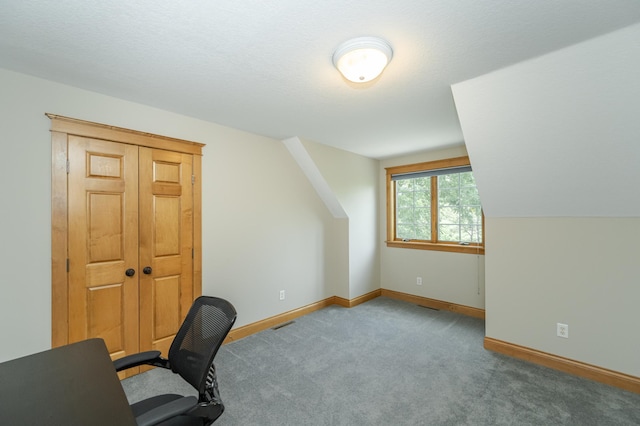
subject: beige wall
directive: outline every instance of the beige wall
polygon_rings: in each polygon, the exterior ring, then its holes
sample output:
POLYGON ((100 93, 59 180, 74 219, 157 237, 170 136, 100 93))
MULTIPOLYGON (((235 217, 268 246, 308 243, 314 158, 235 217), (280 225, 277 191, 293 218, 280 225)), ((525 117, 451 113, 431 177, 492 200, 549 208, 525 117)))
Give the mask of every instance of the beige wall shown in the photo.
POLYGON ((323 204, 282 142, 235 131, 230 137, 208 139, 203 159, 203 291, 229 299, 239 312, 237 326, 250 323, 333 296, 336 288, 327 270, 338 269, 340 259, 331 256, 331 249, 347 238, 342 229, 323 204), (286 300, 279 301, 279 290, 286 290, 286 300))
POLYGON ((487 299, 486 320, 487 336, 640 377, 640 340, 638 336, 640 289, 640 247, 640 218, 486 218, 486 228, 491 237, 487 242, 487 299), (569 339, 556 337, 556 326, 558 322, 569 325, 569 339))
POLYGON ((384 240, 386 236, 386 167, 452 158, 467 155, 465 147, 462 145, 454 147, 380 161, 379 179, 380 185, 380 198, 379 209, 381 218, 379 228, 381 243, 381 287, 387 289, 482 309, 485 307, 484 272, 484 256, 480 255, 386 247, 384 240), (415 285, 418 276, 423 278, 423 286, 415 285))
POLYGON ((380 288, 379 266, 378 203, 378 175, 379 161, 368 158, 324 145, 316 144, 305 141, 304 145, 312 158, 336 196, 348 217, 348 287, 342 288, 335 294, 350 299, 354 298, 380 288))

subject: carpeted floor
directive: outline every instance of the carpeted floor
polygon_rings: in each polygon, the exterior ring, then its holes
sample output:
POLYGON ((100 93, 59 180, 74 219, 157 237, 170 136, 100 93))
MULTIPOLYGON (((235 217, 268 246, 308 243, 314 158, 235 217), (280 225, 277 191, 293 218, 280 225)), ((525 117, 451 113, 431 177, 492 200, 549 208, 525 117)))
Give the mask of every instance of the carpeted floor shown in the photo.
MULTIPOLYGON (((221 347, 216 359, 220 390, 226 409, 216 425, 523 425, 640 425, 640 395, 569 375, 483 350, 484 321, 445 311, 438 311, 391 299, 380 297, 350 309, 333 306, 297 319, 292 324, 277 330, 267 330, 221 347)), ((165 370, 156 369, 121 382, 131 402, 159 393, 196 394, 180 378, 165 370)))

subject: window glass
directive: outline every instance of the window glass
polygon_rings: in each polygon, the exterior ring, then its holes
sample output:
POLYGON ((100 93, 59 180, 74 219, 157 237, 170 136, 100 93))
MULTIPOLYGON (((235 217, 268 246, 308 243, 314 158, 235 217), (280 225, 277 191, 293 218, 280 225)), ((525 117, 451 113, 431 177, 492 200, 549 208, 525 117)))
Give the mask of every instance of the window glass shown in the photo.
POLYGON ((396 234, 398 239, 430 239, 431 217, 431 186, 430 177, 420 177, 422 178, 406 179, 400 180, 396 182, 396 234))
POLYGON ((438 175, 438 241, 459 242, 473 242, 478 243, 482 242, 482 213, 477 189, 471 172, 438 175))

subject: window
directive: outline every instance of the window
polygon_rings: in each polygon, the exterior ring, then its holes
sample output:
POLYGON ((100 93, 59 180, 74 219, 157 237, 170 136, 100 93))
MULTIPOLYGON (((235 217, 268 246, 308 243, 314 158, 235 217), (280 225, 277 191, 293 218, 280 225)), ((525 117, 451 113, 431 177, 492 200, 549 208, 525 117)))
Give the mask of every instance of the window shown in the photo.
POLYGON ((469 253, 484 253, 483 215, 480 201, 468 157, 459 157, 451 159, 396 167, 387 168, 387 203, 388 207, 387 246, 469 253))

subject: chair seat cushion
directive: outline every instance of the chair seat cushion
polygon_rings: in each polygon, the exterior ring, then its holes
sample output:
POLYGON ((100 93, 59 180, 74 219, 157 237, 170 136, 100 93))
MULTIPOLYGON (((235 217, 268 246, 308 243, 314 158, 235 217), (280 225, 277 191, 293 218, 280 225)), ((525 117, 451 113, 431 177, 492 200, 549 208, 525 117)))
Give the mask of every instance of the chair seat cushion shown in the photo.
MULTIPOLYGON (((133 404, 131 406, 134 416, 137 417, 159 406, 169 403, 169 402, 183 398, 183 395, 171 394, 163 394, 146 399, 133 404)), ((203 419, 197 417, 183 416, 176 416, 158 424, 161 426, 200 426, 204 424, 211 424, 209 423, 204 423, 203 419)))
POLYGON ((172 394, 162 394, 135 403, 131 405, 132 410, 135 417, 137 417, 155 408, 170 402, 184 397, 182 395, 172 394))

